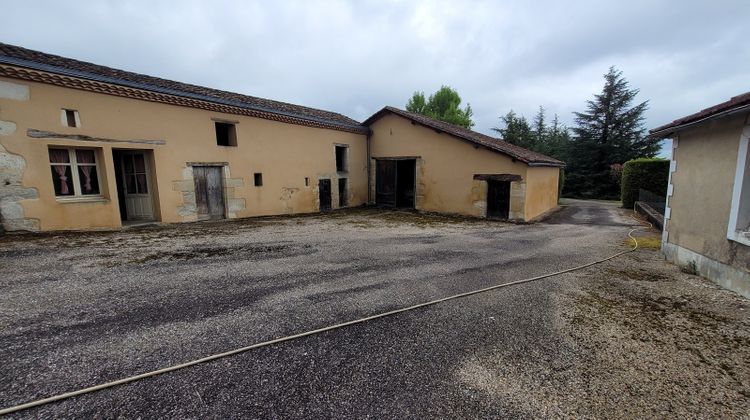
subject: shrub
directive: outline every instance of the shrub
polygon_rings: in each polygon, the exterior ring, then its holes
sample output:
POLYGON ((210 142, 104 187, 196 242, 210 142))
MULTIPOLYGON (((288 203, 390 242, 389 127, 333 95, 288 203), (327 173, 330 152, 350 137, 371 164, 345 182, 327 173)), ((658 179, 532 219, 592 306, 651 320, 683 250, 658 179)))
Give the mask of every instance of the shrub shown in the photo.
POLYGON ((637 201, 640 189, 646 190, 654 194, 662 196, 666 196, 668 185, 670 161, 669 160, 654 158, 642 158, 629 161, 624 164, 622 172, 621 193, 621 199, 624 208, 633 208, 635 201, 637 201))

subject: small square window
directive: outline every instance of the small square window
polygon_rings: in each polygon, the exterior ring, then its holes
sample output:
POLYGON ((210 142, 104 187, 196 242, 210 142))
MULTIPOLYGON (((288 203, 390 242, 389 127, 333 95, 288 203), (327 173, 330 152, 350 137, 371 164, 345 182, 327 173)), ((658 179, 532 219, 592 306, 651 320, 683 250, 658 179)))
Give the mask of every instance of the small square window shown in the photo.
POLYGON ((217 145, 222 146, 230 146, 237 147, 236 128, 235 124, 229 123, 219 122, 215 122, 215 129, 217 145))
POLYGON ((80 119, 78 111, 70 109, 61 109, 61 122, 64 126, 76 128, 74 127, 80 127, 80 119))
POLYGON ((262 173, 255 173, 254 176, 254 185, 257 187, 259 187, 263 185, 262 173))

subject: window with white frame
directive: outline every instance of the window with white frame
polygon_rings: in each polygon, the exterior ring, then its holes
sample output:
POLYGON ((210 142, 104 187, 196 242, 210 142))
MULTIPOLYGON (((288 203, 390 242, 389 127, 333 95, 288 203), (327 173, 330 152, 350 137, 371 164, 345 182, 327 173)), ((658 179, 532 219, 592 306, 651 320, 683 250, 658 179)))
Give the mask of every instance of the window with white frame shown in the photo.
POLYGON ((58 197, 88 197, 101 195, 100 184, 98 174, 98 164, 95 150, 91 149, 57 148, 49 148, 49 158, 55 194, 58 197))
POLYGON ((749 145, 750 131, 750 126, 747 126, 743 131, 739 146, 736 172, 733 191, 732 202, 728 232, 728 238, 735 241, 748 245, 750 245, 750 149, 749 145))
POLYGON ((80 118, 78 110, 66 109, 61 109, 61 122, 63 126, 71 127, 75 128, 81 126, 80 118))

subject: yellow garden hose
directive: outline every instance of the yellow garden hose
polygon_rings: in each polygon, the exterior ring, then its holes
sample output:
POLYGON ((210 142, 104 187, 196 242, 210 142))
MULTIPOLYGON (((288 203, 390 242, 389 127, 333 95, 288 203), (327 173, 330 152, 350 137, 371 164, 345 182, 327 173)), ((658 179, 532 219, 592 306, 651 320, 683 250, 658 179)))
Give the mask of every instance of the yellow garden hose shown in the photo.
POLYGON ((628 237, 633 240, 634 245, 631 249, 620 252, 606 258, 568 269, 521 280, 491 286, 438 299, 345 322, 291 335, 274 339, 219 353, 183 363, 97 385, 36 400, 6 408, 0 410, 0 415, 8 414, 77 396, 132 382, 219 359, 245 352, 254 349, 313 335, 357 324, 402 313, 456 299, 474 295, 502 288, 539 280, 579 270, 608 261, 627 253, 635 251, 638 247, 638 242, 632 234, 639 228, 633 228, 628 233, 628 237))

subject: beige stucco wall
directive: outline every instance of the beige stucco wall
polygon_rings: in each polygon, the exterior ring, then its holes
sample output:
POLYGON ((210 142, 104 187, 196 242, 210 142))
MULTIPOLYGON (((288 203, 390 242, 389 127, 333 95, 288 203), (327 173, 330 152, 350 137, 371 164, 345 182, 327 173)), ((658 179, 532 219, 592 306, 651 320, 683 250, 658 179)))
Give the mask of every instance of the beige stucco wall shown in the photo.
POLYGON ((557 205, 557 179, 559 168, 529 168, 525 163, 514 161, 509 157, 472 144, 454 137, 411 122, 397 115, 388 114, 372 123, 371 152, 373 158, 384 157, 418 156, 417 167, 417 208, 421 210, 451 213, 483 217, 486 213, 486 182, 472 179, 475 174, 515 174, 522 176, 522 181, 511 183, 511 218, 529 219, 557 205), (532 181, 527 178, 530 169, 534 173, 532 181))
POLYGON ((740 137, 744 126, 748 123, 746 114, 741 116, 709 122, 698 127, 680 133, 674 151, 675 169, 671 176, 672 194, 668 201, 671 214, 666 226, 666 241, 717 261, 742 270, 750 271, 750 247, 735 242, 727 239, 727 233, 740 137))
POLYGON ((194 221, 195 216, 185 212, 190 183, 188 162, 226 162, 227 212, 230 217, 241 217, 318 211, 318 178, 331 178, 334 209, 338 205, 336 179, 341 175, 349 178, 349 206, 361 205, 367 201, 366 135, 282 123, 261 119, 130 99, 5 78, 0 78, 0 83, 5 83, 5 95, 0 94, 0 136, 0 162, 13 162, 4 169, 22 175, 21 186, 6 184, 5 195, 20 195, 7 189, 13 187, 30 197, 13 201, 6 197, 5 204, 15 211, 22 210, 27 227, 36 226, 39 230, 114 228, 121 227, 112 156, 112 149, 148 149, 153 151, 153 189, 158 195, 155 205, 158 218, 165 222, 194 221), (54 145, 97 148, 104 201, 63 203, 55 199, 47 149, 54 145), (118 140, 137 139, 165 140, 165 145, 152 145, 29 138, 26 129, 34 129, 118 140), (216 146, 213 117, 237 122, 238 147, 216 146), (334 144, 349 145, 348 175, 336 174, 334 144), (60 120, 60 108, 76 109, 80 112, 81 128, 64 127, 60 120), (252 177, 255 172, 263 173, 263 187, 254 187, 252 177), (7 87, 28 87, 28 99, 7 87), (305 186, 305 177, 310 178, 310 186, 305 186))
POLYGON ((559 184, 558 186, 560 169, 556 167, 529 167, 527 171, 527 178, 526 189, 527 189, 525 210, 527 220, 533 219, 556 207, 558 203, 559 184))

